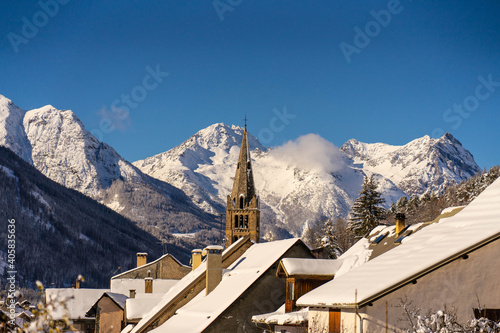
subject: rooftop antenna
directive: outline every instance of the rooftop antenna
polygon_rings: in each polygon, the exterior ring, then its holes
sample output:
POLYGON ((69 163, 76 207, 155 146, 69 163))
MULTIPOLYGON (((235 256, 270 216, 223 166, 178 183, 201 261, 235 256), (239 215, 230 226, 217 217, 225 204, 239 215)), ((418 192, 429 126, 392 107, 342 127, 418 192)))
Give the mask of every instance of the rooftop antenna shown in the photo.
POLYGON ((167 253, 167 244, 168 244, 166 240, 164 239, 159 242, 157 242, 157 244, 161 244, 162 248, 162 253, 163 255, 167 253))

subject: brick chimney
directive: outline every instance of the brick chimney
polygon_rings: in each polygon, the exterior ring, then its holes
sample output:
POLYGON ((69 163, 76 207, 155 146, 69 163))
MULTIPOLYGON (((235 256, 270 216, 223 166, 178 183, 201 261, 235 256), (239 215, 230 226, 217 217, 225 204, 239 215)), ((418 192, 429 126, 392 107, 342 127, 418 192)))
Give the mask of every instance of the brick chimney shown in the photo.
POLYGON ((206 272, 206 296, 215 289, 220 282, 222 278, 222 254, 223 246, 213 245, 205 248, 207 255, 206 263, 207 267, 206 272))
POLYGON ((137 253, 137 267, 140 267, 146 264, 147 262, 147 253, 137 253))
POLYGON ((398 234, 399 235, 405 227, 405 214, 403 213, 396 213, 396 234, 398 234))
POLYGON ((200 249, 195 249, 193 250, 192 251, 192 263, 191 261, 192 266, 192 270, 194 270, 201 264, 202 260, 202 250, 200 249))

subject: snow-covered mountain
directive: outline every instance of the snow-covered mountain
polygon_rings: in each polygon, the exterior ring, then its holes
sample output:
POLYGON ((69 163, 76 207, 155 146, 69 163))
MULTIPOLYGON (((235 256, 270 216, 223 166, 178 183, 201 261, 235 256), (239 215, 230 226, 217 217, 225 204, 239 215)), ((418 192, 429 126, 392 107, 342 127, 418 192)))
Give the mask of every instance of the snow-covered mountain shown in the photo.
POLYGON ((171 232, 190 232, 202 229, 210 229, 216 225, 215 218, 199 208, 180 189, 146 175, 121 157, 112 147, 97 140, 90 132, 85 129, 82 123, 71 110, 58 110, 50 105, 25 112, 17 107, 8 99, 0 95, 0 142, 32 165, 50 179, 69 188, 74 189, 100 202, 136 222, 142 227, 158 236, 171 232))
MULTIPOLYGON (((48 106, 26 112, 17 107, 8 99, 0 95, 0 144, 9 148, 54 181, 88 195, 134 221, 158 237, 170 233, 190 233, 200 230, 210 230, 203 238, 217 238, 215 215, 225 212, 226 197, 231 191, 243 131, 241 127, 214 124, 200 131, 180 145, 168 151, 131 164, 122 158, 112 147, 99 141, 87 131, 73 112, 48 106)), ((350 139, 340 149, 319 136, 310 134, 276 148, 266 149, 256 138, 249 134, 249 143, 253 160, 255 182, 261 202, 263 235, 267 234, 268 239, 303 235, 312 223, 347 214, 360 189, 364 176, 375 174, 388 205, 403 195, 418 195, 428 192, 439 192, 449 185, 470 177, 479 170, 471 154, 449 133, 438 139, 432 139, 427 136, 413 141, 403 146, 391 146, 383 143, 369 144, 350 139)))
MULTIPOLYGON (((469 177, 479 170, 470 153, 455 139, 449 133, 439 139, 421 138, 400 147, 383 144, 366 144, 351 139, 340 149, 317 135, 308 135, 279 147, 266 150, 253 135, 249 135, 255 182, 260 198, 262 213, 262 225, 267 238, 282 237, 287 233, 297 236, 302 235, 311 223, 329 218, 346 215, 357 196, 365 175, 375 174, 388 205, 402 196, 421 194, 427 191, 441 191, 447 185, 469 177)), ((219 124, 215 124, 200 131, 180 145, 166 152, 132 163, 146 174, 169 183, 183 190, 201 208, 210 213, 225 212, 226 195, 230 194, 244 128, 219 124)))
POLYGON ((470 152, 464 148, 461 143, 450 134, 448 133, 437 139, 433 139, 428 136, 416 139, 403 146, 393 146, 382 143, 369 144, 360 142, 354 139, 347 141, 340 149, 358 166, 364 170, 382 175, 392 182, 408 195, 421 195, 427 192, 436 192, 441 193, 449 186, 468 178, 481 171, 470 152))
POLYGON ((0 145, 4 146, 10 149, 30 164, 32 164, 31 153, 31 145, 26 135, 23 125, 23 121, 25 112, 12 103, 13 102, 0 94, 0 145))

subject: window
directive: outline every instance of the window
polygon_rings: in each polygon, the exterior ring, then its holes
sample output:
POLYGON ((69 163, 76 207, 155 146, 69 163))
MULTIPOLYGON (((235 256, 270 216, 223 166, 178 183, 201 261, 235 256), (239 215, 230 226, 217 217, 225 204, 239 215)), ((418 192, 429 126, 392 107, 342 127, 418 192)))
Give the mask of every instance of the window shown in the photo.
POLYGON ((240 209, 243 209, 244 203, 244 199, 242 195, 240 198, 240 209))
POLYGON ((388 234, 389 233, 384 233, 386 234, 383 234, 377 237, 373 243, 376 244, 380 243, 388 234))
POLYGON ((246 214, 244 217, 244 228, 248 229, 248 217, 246 214))
POLYGON ((238 228, 238 215, 235 215, 234 220, 234 228, 238 228))
POLYGON ((498 322, 500 321, 500 309, 474 309, 474 315, 476 319, 482 318, 486 318, 493 321, 497 323, 498 322))
POLYGON ((239 228, 243 228, 243 215, 240 215, 239 218, 239 228))

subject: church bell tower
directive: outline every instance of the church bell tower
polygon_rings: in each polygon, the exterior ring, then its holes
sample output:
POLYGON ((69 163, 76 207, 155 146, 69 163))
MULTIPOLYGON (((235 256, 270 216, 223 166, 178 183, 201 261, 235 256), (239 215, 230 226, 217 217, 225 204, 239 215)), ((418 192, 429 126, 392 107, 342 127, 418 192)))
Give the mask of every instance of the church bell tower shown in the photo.
POLYGON ((231 194, 227 198, 226 223, 226 247, 230 245, 243 236, 250 235, 251 239, 258 243, 260 240, 260 211, 258 199, 256 194, 251 161, 250 152, 248 144, 247 130, 245 126, 234 182, 231 194))

